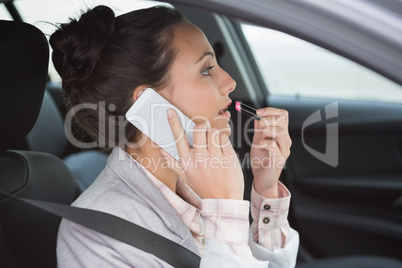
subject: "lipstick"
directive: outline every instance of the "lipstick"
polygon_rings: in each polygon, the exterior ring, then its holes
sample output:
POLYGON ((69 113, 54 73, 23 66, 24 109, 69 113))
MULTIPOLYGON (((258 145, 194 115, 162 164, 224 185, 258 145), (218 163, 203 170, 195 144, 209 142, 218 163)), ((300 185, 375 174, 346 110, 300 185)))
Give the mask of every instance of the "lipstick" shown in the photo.
POLYGON ((257 119, 255 120, 259 120, 262 118, 256 114, 256 109, 253 108, 247 105, 240 102, 236 101, 235 105, 235 109, 239 112, 240 112, 248 116, 257 119))

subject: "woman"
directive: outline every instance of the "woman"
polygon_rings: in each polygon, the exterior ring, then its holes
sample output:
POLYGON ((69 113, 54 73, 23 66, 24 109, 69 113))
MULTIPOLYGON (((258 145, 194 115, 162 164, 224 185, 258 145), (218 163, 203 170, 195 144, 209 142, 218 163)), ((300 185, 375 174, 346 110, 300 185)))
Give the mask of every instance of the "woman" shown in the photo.
MULTIPOLYGON (((62 79, 65 95, 71 107, 80 104, 99 104, 99 111, 94 109, 81 109, 76 114, 76 119, 87 132, 99 140, 106 141, 106 147, 115 147, 104 170, 90 187, 72 205, 103 211, 126 219, 164 236, 188 248, 201 256, 201 267, 291 267, 295 265, 298 243, 298 234, 288 226, 287 218, 290 196, 288 190, 278 181, 283 165, 266 167, 267 162, 283 164, 289 155, 291 143, 287 128, 288 116, 286 111, 272 108, 265 108, 257 111, 262 120, 255 122, 255 133, 250 156, 254 179, 251 197, 251 209, 253 223, 250 229, 248 219, 250 203, 243 200, 244 183, 243 176, 237 157, 229 141, 230 129, 229 124, 230 114, 225 110, 231 102, 229 95, 235 88, 235 81, 218 65, 212 48, 201 30, 186 20, 178 10, 166 7, 157 7, 131 12, 116 18, 109 7, 99 6, 82 15, 80 19, 61 26, 51 37, 50 42, 53 48, 53 62, 62 79), (194 149, 190 149, 186 139, 178 139, 177 146, 182 161, 178 162, 130 124, 121 123, 124 115, 147 87, 153 88, 197 124, 194 134, 194 149)), ((152 255, 63 219, 59 232, 57 252, 59 267, 168 267, 168 264, 152 255)), ((178 138, 182 129, 177 114, 172 110, 168 110, 167 115, 174 136, 178 138)))

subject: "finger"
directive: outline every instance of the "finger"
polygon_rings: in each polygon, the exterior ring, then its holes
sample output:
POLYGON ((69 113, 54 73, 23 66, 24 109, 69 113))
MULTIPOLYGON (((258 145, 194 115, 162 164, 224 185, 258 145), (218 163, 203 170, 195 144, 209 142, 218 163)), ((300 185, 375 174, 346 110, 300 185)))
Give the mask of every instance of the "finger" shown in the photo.
POLYGON ((278 127, 276 126, 288 127, 288 119, 284 116, 274 116, 268 115, 270 116, 263 117, 259 120, 261 129, 262 128, 269 127, 278 127))
POLYGON ((259 144, 258 143, 262 138, 262 130, 260 126, 260 121, 256 120, 254 120, 254 131, 253 142, 251 143, 255 144, 259 144))
POLYGON ((276 139, 277 137, 278 129, 275 127, 266 127, 261 130, 261 139, 276 139))
POLYGON ((289 136, 288 129, 281 126, 277 126, 275 127, 266 127, 261 130, 262 139, 266 139, 267 138, 272 139, 276 139, 285 137, 285 138, 289 136))
POLYGON ((208 145, 207 140, 207 133, 208 127, 206 123, 205 122, 201 122, 203 123, 198 124, 194 127, 193 134, 193 139, 194 143, 193 148, 198 151, 202 151, 207 149, 208 145))
POLYGON ((175 140, 180 157, 181 156, 189 156, 191 152, 191 150, 186 136, 182 127, 179 119, 176 113, 173 109, 168 109, 167 112, 168 120, 175 140))
POLYGON ((287 136, 278 136, 278 137, 274 139, 269 137, 264 139, 263 139, 257 143, 253 144, 254 149, 255 148, 260 149, 272 150, 272 148, 277 148, 277 149, 281 155, 287 159, 290 155, 290 150, 292 143, 291 139, 288 134, 287 136))
POLYGON ((275 139, 289 136, 287 122, 284 121, 286 120, 277 120, 275 124, 267 124, 266 120, 263 120, 267 118, 261 118, 263 119, 259 121, 260 126, 262 129, 262 139, 267 139, 265 138, 271 139, 275 139))
POLYGON ((262 149, 270 151, 280 152, 278 144, 275 140, 261 140, 258 144, 259 148, 262 149))
POLYGON ((233 154, 234 150, 231 143, 228 135, 223 133, 220 134, 221 148, 222 152, 224 155, 229 156, 233 154))
POLYGON ((276 141, 276 142, 282 153, 282 154, 286 155, 290 154, 290 148, 292 143, 289 135, 288 128, 286 127, 280 126, 276 126, 278 127, 268 127, 264 128, 261 132, 262 136, 261 140, 267 140, 267 139, 276 141))
POLYGON ((163 164, 167 164, 167 166, 175 172, 178 176, 182 177, 184 173, 185 168, 184 168, 182 163, 176 160, 176 158, 175 158, 163 149, 160 149, 160 151, 163 156, 165 161, 167 161, 163 164))
POLYGON ((262 108, 257 110, 256 112, 258 116, 262 117, 271 116, 283 116, 286 121, 288 121, 289 115, 288 117, 288 113, 286 110, 270 107, 265 107, 267 108, 262 108))
POLYGON ((214 154, 218 152, 221 152, 221 145, 220 136, 221 132, 218 130, 214 128, 212 129, 211 129, 210 133, 208 136, 208 145, 209 145, 208 149, 210 153, 214 154))
POLYGON ((268 169, 275 168, 283 168, 286 162, 286 158, 283 157, 278 149, 278 147, 271 147, 270 149, 266 149, 266 155, 263 157, 256 160, 256 158, 252 159, 252 163, 261 165, 260 166, 260 167, 265 168, 270 168, 268 169))
POLYGON ((276 139, 275 139, 280 151, 283 156, 287 158, 290 154, 290 150, 292 143, 292 141, 287 131, 280 131, 282 132, 278 132, 278 135, 276 139))
POLYGON ((270 161, 267 163, 270 163, 270 167, 281 168, 283 168, 285 164, 288 157, 288 156, 283 155, 275 141, 267 140, 260 142, 259 146, 263 147, 262 150, 266 150, 268 155, 262 159, 262 161, 266 160, 270 161), (271 165, 274 164, 274 166, 271 165))
POLYGON ((188 179, 186 174, 186 170, 188 167, 189 162, 185 161, 180 161, 182 162, 177 161, 176 158, 175 158, 163 149, 160 149, 160 151, 163 156, 165 161, 167 161, 163 163, 168 165, 167 166, 167 167, 174 171, 186 184, 191 185, 188 179))

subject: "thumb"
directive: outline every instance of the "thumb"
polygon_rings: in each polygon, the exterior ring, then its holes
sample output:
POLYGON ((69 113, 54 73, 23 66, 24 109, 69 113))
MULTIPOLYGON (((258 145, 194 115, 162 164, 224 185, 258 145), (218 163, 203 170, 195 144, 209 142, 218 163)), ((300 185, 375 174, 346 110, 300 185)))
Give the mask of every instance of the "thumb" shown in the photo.
POLYGON ((166 161, 167 167, 171 169, 180 177, 187 183, 187 181, 185 177, 185 174, 184 169, 181 163, 178 161, 171 155, 163 149, 160 149, 160 151, 166 161))

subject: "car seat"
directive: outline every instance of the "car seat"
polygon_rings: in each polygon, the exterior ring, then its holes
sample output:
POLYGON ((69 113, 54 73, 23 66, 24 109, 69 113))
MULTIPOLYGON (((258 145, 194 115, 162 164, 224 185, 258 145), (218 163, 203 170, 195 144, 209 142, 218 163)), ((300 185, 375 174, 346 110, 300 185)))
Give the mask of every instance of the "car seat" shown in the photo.
POLYGON ((51 93, 47 89, 45 92, 41 108, 38 118, 34 126, 26 138, 26 149, 44 152, 55 155, 62 159, 67 166, 74 175, 82 192, 91 185, 106 165, 108 154, 95 149, 91 149, 72 153, 68 152, 68 141, 65 133, 63 116, 56 102, 51 93))
MULTIPOLYGON (((21 22, 7 21, 0 20, 0 118, 1 125, 0 137, 0 189, 16 196, 65 204, 71 204, 81 192, 75 180, 73 175, 61 160, 55 156, 42 152, 11 150, 28 134, 35 123, 40 109, 46 84, 49 53, 46 39, 42 32, 33 26, 21 22)), ((0 268, 14 267, 56 267, 56 239, 60 218, 35 208, 7 198, 0 195, 0 268)))

